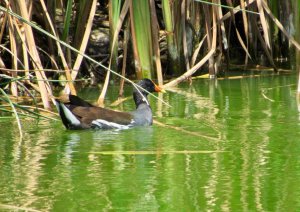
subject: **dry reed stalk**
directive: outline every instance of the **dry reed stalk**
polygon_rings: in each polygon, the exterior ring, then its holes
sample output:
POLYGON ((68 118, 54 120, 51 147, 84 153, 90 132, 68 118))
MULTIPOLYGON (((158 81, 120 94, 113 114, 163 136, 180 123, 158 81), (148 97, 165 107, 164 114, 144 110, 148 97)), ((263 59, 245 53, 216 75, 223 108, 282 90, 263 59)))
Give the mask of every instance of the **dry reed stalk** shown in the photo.
POLYGON ((212 45, 212 39, 211 24, 212 20, 211 22, 211 16, 212 18, 210 11, 210 7, 207 6, 209 5, 203 4, 203 8, 205 19, 205 28, 207 36, 207 43, 208 49, 210 49, 212 45))
POLYGON ((103 107, 104 107, 104 101, 105 97, 108 87, 110 76, 110 64, 111 66, 110 62, 108 68, 106 75, 102 90, 101 91, 101 92, 97 101, 97 105, 103 107))
MULTIPOLYGON (((78 50, 64 42, 58 39, 58 38, 44 30, 40 28, 36 25, 32 23, 22 16, 19 15, 10 10, 0 6, 0 10, 5 12, 10 15, 15 17, 20 20, 25 24, 31 27, 32 27, 45 35, 53 39, 58 42, 62 45, 75 52, 78 54, 81 54, 78 50)), ((113 73, 117 76, 134 85, 140 89, 145 91, 146 93, 147 91, 130 80, 124 77, 120 74, 112 70, 110 70, 113 73)), ((109 70, 109 69, 102 64, 97 61, 89 56, 85 54, 82 54, 86 59, 100 66, 106 70, 109 70)), ((41 70, 43 70, 41 72, 45 75, 44 70, 41 65, 40 67, 43 69, 38 69, 34 59, 32 61, 34 65, 35 71, 38 72, 41 70)), ((166 105, 170 106, 170 105, 161 99, 157 98, 156 96, 151 93, 148 94, 152 96, 152 97, 161 101, 166 105)), ((37 79, 37 81, 47 81, 47 79, 43 79, 41 80, 37 79)), ((5 48, 6 47, 4 47, 0 45, 1 48, 5 48)), ((51 94, 49 96, 53 97, 51 94)), ((10 50, 6 48, 7 50, 8 51, 10 50)), ((30 51, 27 52, 30 54, 30 51)), ((39 88, 35 89, 38 90, 39 90, 39 88)))
POLYGON ((255 30, 258 37, 265 53, 268 59, 268 60, 274 69, 275 70, 277 71, 277 68, 274 62, 273 58, 271 54, 270 49, 268 49, 267 45, 260 32, 259 31, 257 24, 255 24, 254 30, 255 30))
POLYGON ((233 8, 233 5, 231 0, 227 0, 227 2, 231 8, 230 9, 231 18, 236 32, 239 42, 241 45, 247 56, 251 59, 251 57, 249 53, 246 45, 245 45, 243 40, 240 34, 236 25, 235 17, 234 12, 232 8, 233 8))
MULTIPOLYGON (((24 61, 24 63, 26 64, 25 66, 17 56, 16 58, 19 64, 22 66, 24 70, 8 69, 6 68, 2 60, 0 60, 0 67, 4 67, 0 69, 10 75, 11 75, 11 73, 25 72, 25 83, 29 85, 35 90, 40 93, 40 88, 35 84, 29 81, 29 69, 25 68, 28 66, 29 66, 29 58, 24 56, 24 57, 28 59, 28 61, 24 61)), ((25 42, 25 39, 23 35, 17 25, 15 20, 15 28, 18 33, 19 37, 21 38, 23 51, 26 51, 26 55, 29 54, 31 58, 33 58, 29 51, 25 42)), ((0 47, 4 49, 12 55, 14 54, 14 53, 5 47, 1 45, 0 46, 0 47)), ((35 69, 31 71, 41 71, 36 69, 35 69)))
POLYGON ((213 56, 215 52, 215 47, 214 49, 212 48, 198 63, 189 70, 187 71, 182 75, 171 81, 164 85, 163 84, 163 88, 165 88, 172 87, 177 85, 181 82, 187 79, 193 74, 209 60, 209 58, 213 56))
POLYGON ((192 67, 194 66, 198 55, 200 50, 202 46, 202 45, 207 37, 207 34, 206 34, 199 43, 198 46, 194 52, 192 57, 191 62, 190 61, 192 67))
POLYGON ((263 1, 263 5, 264 9, 269 16, 278 27, 283 33, 287 38, 298 50, 299 52, 300 50, 300 44, 290 35, 289 34, 285 29, 278 19, 273 15, 267 4, 263 1))
POLYGON ((265 0, 256 0, 257 4, 258 11, 260 15, 260 19, 263 31, 263 34, 266 45, 268 49, 271 49, 271 47, 269 35, 269 26, 267 20, 266 20, 264 12, 262 2, 265 0))
POLYGON ((24 69, 26 78, 25 80, 28 84, 30 76, 29 73, 29 61, 31 60, 29 60, 27 48, 25 40, 26 39, 25 34, 23 30, 22 29, 20 34, 19 32, 22 42, 22 51, 23 55, 24 69))
MULTIPOLYGON (((217 7, 216 10, 216 15, 218 26, 218 46, 216 51, 217 53, 215 56, 215 62, 214 66, 216 74, 217 76, 219 72, 220 74, 220 68, 222 65, 222 56, 225 55, 223 54, 228 55, 228 49, 229 47, 227 39, 225 27, 225 23, 223 22, 219 22, 223 15, 222 9, 221 7, 217 7)), ((227 69, 229 69, 229 61, 227 58, 227 69)), ((221 3, 220 0, 216 0, 216 3, 219 4, 221 3)))
MULTIPOLYGON (((209 7, 207 4, 203 4, 203 8, 205 19, 205 27, 207 35, 207 43, 208 49, 209 51, 212 47, 212 32, 211 25, 212 21, 211 19, 213 14, 211 14, 211 10, 213 10, 213 7, 209 7)), ((211 56, 208 61, 209 76, 210 78, 214 78, 215 76, 214 62, 214 58, 215 57, 211 56)))
MULTIPOLYGON (((43 70, 42 64, 36 47, 34 38, 31 26, 24 24, 24 29, 29 50, 30 51, 34 61, 33 65, 36 69, 43 70)), ((49 83, 46 82, 47 78, 44 72, 42 71, 35 71, 36 76, 38 80, 38 84, 39 86, 43 104, 46 109, 51 109, 51 107, 48 94, 52 95, 52 92, 49 83)), ((30 20, 28 10, 25 1, 17 1, 17 4, 20 10, 21 15, 27 20, 30 20)))
MULTIPOLYGON (((73 78, 72 78, 70 70, 61 47, 59 42, 56 42, 59 54, 64 68, 66 77, 68 81, 67 86, 66 90, 65 88, 66 93, 70 93, 67 91, 70 89, 71 94, 76 95, 76 90, 72 81, 73 78)), ((49 25, 51 29, 54 36, 57 37, 56 31, 54 27, 51 19, 49 14, 45 3, 44 0, 40 0, 41 5, 43 9, 44 14, 45 14, 49 25)))
POLYGON ((159 40, 159 29, 158 20, 156 15, 155 4, 154 0, 150 0, 150 7, 152 16, 151 17, 151 21, 152 25, 151 26, 152 30, 153 46, 155 58, 156 67, 156 71, 157 75, 158 85, 161 86, 163 85, 163 79, 161 61, 160 55, 159 40))
MULTIPOLYGON (((13 18, 14 29, 15 29, 20 39, 22 44, 23 62, 24 63, 20 63, 23 67, 25 74, 25 83, 26 83, 32 86, 36 91, 40 92, 40 90, 35 88, 37 87, 37 86, 30 82, 29 67, 29 65, 30 57, 34 63, 35 62, 31 53, 27 47, 26 40, 26 36, 25 34, 23 25, 20 24, 17 20, 18 19, 13 18)), ((20 70, 16 69, 14 70, 17 72, 20 70)), ((36 71, 36 68, 35 70, 32 71, 36 71)), ((18 57, 17 59, 19 60, 18 57)), ((12 73, 12 70, 11 71, 12 73)))
MULTIPOLYGON (((242 15, 243 21, 244 31, 246 39, 246 49, 248 49, 249 45, 249 31, 248 20, 247 15, 245 9, 246 11, 246 4, 244 0, 240 0, 240 4, 242 11, 242 15)), ((246 54, 245 59, 245 66, 247 66, 248 62, 248 57, 246 54)))
MULTIPOLYGON (((10 46, 10 48, 12 52, 12 68, 16 70, 18 69, 18 63, 17 59, 18 57, 17 53, 18 53, 17 49, 17 45, 15 37, 15 29, 13 25, 13 17, 9 16, 8 18, 9 28, 10 46)), ((11 91, 13 96, 18 96, 18 90, 16 82, 11 82, 11 91)), ((11 76, 15 78, 17 77, 17 73, 12 71, 11 76)))
MULTIPOLYGON (((227 41, 225 26, 224 21, 221 21, 223 16, 222 9, 221 7, 218 7, 216 13, 217 11, 217 18, 218 22, 220 25, 222 40, 224 50, 227 50, 228 48, 228 39, 227 41)), ((220 0, 218 0, 218 2, 216 3, 221 4, 220 0)))
POLYGON ((215 12, 213 12, 213 24, 212 43, 212 47, 210 50, 197 64, 187 71, 182 75, 171 81, 163 86, 165 88, 175 86, 184 80, 185 80, 189 77, 194 73, 203 65, 214 55, 216 48, 217 31, 216 22, 215 12))
POLYGON ((104 100, 107 90, 109 82, 110 76, 110 70, 112 59, 112 52, 118 40, 118 36, 124 21, 124 20, 129 8, 129 0, 126 0, 124 4, 120 13, 114 32, 111 48, 111 53, 109 62, 109 66, 107 72, 104 84, 100 95, 97 101, 97 104, 100 106, 104 106, 104 100))
MULTIPOLYGON (((10 16, 9 17, 9 29, 13 29, 14 33, 10 37, 10 39, 15 40, 16 33, 17 32, 19 37, 20 37, 22 45, 23 60, 23 64, 20 64, 23 66, 25 73, 26 78, 30 79, 29 78, 29 64, 28 51, 25 40, 25 35, 24 30, 22 26, 14 17, 10 16), (16 29, 16 32, 15 31, 16 29)), ((17 58, 19 57, 15 57, 16 61, 13 62, 13 68, 14 70, 18 70, 18 63, 16 62, 21 61, 17 58)), ((14 3, 11 3, 10 7, 8 7, 8 8, 16 10, 16 7, 14 3)), ((13 74, 11 75, 16 78, 17 77, 17 73, 13 74)), ((25 80, 25 82, 28 82, 30 80, 25 80)), ((15 42, 14 40, 13 42, 15 42)))
POLYGON ((83 59, 83 57, 82 55, 85 51, 88 43, 93 23, 93 20, 96 13, 97 0, 93 0, 88 19, 87 20, 87 21, 84 33, 80 46, 79 50, 82 54, 78 54, 74 64, 73 66, 73 70, 71 76, 72 80, 75 80, 79 70, 81 64, 83 59))
MULTIPOLYGON (((0 58, 0 70, 5 68, 5 65, 1 57, 0 58)), ((1 48, 1 44, 0 46, 1 48)))
MULTIPOLYGON (((229 18, 231 17, 231 12, 228 12, 224 15, 223 15, 222 19, 219 21, 224 21, 229 18)), ((247 0, 246 4, 245 2, 245 7, 247 7, 254 3, 255 2, 257 1, 255 0, 249 0, 249 1, 247 0)), ((233 13, 235 14, 239 12, 240 12, 241 6, 237 6, 235 7, 234 8, 233 13)))
POLYGON ((243 40, 239 32, 237 26, 236 28, 236 24, 234 24, 234 25, 238 39, 242 47, 245 52, 247 57, 249 57, 251 60, 251 56, 249 52, 248 53, 248 49, 243 40))

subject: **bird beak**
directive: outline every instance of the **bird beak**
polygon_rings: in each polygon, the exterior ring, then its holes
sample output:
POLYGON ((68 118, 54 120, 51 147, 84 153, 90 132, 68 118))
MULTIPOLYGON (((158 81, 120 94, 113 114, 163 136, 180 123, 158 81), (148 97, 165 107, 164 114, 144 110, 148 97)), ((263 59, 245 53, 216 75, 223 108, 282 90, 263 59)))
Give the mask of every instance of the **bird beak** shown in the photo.
POLYGON ((155 91, 157 92, 166 93, 166 91, 162 88, 157 85, 155 85, 155 91))

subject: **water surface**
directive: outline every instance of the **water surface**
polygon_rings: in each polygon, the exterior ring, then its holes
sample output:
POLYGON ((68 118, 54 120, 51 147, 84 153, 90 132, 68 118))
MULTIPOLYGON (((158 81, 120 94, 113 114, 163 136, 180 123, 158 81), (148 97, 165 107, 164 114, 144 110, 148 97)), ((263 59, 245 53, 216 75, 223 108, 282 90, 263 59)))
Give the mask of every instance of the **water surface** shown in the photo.
MULTIPOLYGON (((168 107, 151 98, 151 103, 157 123, 150 127, 140 127, 122 131, 68 131, 57 121, 21 119, 25 135, 23 140, 19 139, 17 124, 13 118, 0 119, 0 211, 98 211, 102 210, 173 211, 300 211, 300 137, 299 114, 295 97, 297 77, 293 75, 275 75, 235 79, 228 79, 212 81, 203 79, 194 81, 192 85, 184 84, 162 96, 172 107, 168 107)), ((91 101, 97 98, 98 92, 94 89, 85 89, 79 95, 91 101)), ((115 109, 128 111, 134 108, 132 100, 128 100, 115 109)), ((117 95, 116 87, 106 101, 111 103, 117 95)), ((128 87, 125 95, 130 95, 132 89, 128 87)))

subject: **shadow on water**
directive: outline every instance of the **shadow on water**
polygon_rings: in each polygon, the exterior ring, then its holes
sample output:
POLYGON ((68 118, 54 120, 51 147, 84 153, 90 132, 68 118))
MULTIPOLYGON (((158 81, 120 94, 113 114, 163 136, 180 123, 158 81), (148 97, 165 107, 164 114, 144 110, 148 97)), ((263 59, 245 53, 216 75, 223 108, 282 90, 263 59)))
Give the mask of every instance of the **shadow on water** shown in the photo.
MULTIPOLYGON (((150 99, 157 124, 150 127, 141 127, 120 131, 66 131, 60 122, 22 120, 25 136, 21 142, 18 138, 17 125, 13 119, 0 119, 0 133, 2 138, 0 144, 0 210, 57 211, 93 211, 101 209, 154 211, 158 210, 191 211, 274 211, 278 210, 287 211, 300 209, 300 175, 299 140, 300 134, 299 115, 295 96, 297 78, 293 75, 275 75, 266 77, 216 80, 197 80, 190 86, 184 84, 162 96, 164 100, 172 104, 171 108, 150 99)), ((115 109, 127 110, 134 108, 133 102, 127 101, 115 109)), ((130 88, 125 91, 130 94, 130 88)))

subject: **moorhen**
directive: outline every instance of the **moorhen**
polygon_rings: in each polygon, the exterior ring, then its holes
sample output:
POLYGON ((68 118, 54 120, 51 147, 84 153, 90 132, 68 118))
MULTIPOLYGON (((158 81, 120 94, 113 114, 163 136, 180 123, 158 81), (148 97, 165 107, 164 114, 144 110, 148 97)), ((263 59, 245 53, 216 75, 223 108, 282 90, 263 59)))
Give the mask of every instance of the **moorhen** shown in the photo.
MULTIPOLYGON (((69 95, 69 103, 63 103, 56 99, 56 106, 63 123, 67 129, 127 129, 133 126, 147 126, 152 125, 152 111, 147 98, 148 93, 141 89, 135 87, 133 91, 133 96, 136 107, 136 110, 129 112, 121 112, 100 107, 93 106, 93 105, 81 99, 77 96, 69 95)), ((148 79, 144 79, 136 83, 140 86, 149 92, 164 92, 164 90, 155 84, 152 80, 148 79)))

